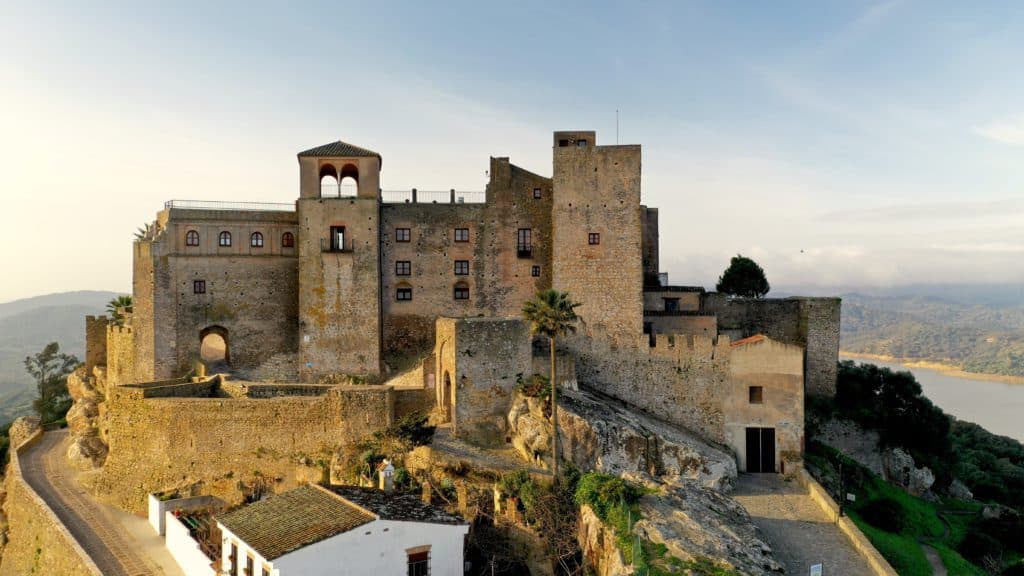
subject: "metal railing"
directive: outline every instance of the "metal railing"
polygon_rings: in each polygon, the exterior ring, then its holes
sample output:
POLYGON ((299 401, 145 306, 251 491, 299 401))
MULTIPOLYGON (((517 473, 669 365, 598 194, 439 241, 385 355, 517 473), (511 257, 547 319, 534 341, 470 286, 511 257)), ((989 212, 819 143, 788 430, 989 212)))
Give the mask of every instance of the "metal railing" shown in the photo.
POLYGON ((381 190, 381 202, 385 204, 400 204, 404 203, 427 204, 480 204, 486 202, 486 191, 461 191, 452 189, 447 191, 433 191, 413 189, 404 191, 386 190, 381 190))
POLYGON ((170 200, 165 203, 165 209, 219 210, 265 211, 276 211, 295 212, 295 203, 238 202, 232 201, 179 200, 170 200))

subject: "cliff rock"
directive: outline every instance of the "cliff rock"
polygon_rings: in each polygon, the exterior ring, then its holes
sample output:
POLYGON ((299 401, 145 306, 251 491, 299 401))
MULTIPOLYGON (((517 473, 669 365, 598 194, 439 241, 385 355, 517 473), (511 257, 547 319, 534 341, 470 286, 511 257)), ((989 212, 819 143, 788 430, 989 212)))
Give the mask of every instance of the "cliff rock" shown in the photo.
POLYGON ((935 481, 935 476, 928 467, 917 468, 913 457, 901 448, 895 448, 887 451, 884 456, 885 468, 885 476, 888 481, 901 487, 909 493, 916 496, 923 496, 927 494, 935 481))
POLYGON ((634 570, 632 566, 626 566, 612 529, 604 525, 589 506, 582 506, 577 531, 577 539, 589 566, 594 572, 595 576, 623 576, 633 574, 634 570))
POLYGON ((41 428, 39 417, 34 415, 21 417, 15 420, 10 427, 9 433, 10 445, 11 449, 18 447, 41 428))

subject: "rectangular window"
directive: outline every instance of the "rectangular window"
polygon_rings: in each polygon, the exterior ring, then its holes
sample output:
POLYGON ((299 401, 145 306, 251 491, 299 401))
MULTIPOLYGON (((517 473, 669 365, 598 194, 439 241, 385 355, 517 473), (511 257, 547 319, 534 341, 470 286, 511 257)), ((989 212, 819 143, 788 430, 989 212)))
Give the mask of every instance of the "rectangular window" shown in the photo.
POLYGON ((600 245, 600 233, 588 233, 588 245, 600 245))
POLYGON ((206 294, 206 289, 205 280, 194 280, 193 284, 194 294, 206 294))
POLYGON ((425 552, 408 553, 408 567, 407 576, 429 576, 429 551, 423 551, 425 552))
POLYGON ((560 139, 559 142, 559 147, 565 147, 569 146, 569 140, 567 139, 560 139))
POLYGON ((269 566, 263 564, 262 569, 262 576, 270 576, 271 574, 271 570, 269 566))
POLYGON ((397 228, 395 234, 396 238, 396 242, 410 242, 411 237, 411 233, 409 228, 397 228))
POLYGON ((541 268, 539 265, 533 265, 531 268, 531 276, 535 277, 539 277, 540 276, 541 268))
POLYGON ((579 139, 577 142, 577 147, 586 147, 587 145, 587 140, 585 139, 579 139))
POLYGON ((236 542, 232 541, 231 543, 229 559, 231 565, 231 569, 237 574, 239 570, 237 559, 238 555, 238 546, 236 542))
POLYGON ((533 198, 538 199, 542 198, 542 189, 540 188, 534 188, 533 191, 533 198))
POLYGON ((454 293, 453 295, 455 300, 469 300, 469 287, 463 283, 458 283, 454 288, 454 293))
POLYGON ((397 288, 396 293, 396 300, 401 301, 412 301, 412 288, 397 288))
POLYGON ((397 276, 409 276, 411 273, 411 261, 396 261, 396 265, 395 272, 397 276))
POLYGON ((332 252, 337 252, 344 251, 346 247, 345 236, 345 226, 332 226, 330 229, 330 248, 332 252))
POLYGON ((532 254, 532 231, 528 228, 523 228, 517 230, 517 256, 523 258, 529 258, 532 254))
POLYGON ((255 576, 254 571, 254 558, 247 555, 245 571, 245 576, 255 576))
POLYGON ((679 306, 680 298, 663 298, 664 304, 664 310, 668 312, 673 312, 679 310, 679 306))
POLYGON ((763 386, 749 386, 749 404, 763 404, 763 386))
POLYGON ((456 228, 455 231, 454 238, 455 242, 469 242, 469 228, 456 228))
POLYGON ((456 260, 454 264, 454 275, 469 275, 469 260, 456 260))

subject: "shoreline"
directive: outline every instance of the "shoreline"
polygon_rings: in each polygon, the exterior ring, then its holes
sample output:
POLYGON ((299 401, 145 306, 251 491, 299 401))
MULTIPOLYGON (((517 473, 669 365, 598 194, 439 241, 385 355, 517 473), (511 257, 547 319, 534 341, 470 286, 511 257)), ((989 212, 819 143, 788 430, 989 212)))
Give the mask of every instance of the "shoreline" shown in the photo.
POLYGON ((1024 377, 994 374, 967 372, 956 366, 939 362, 910 358, 901 358, 885 355, 839 351, 840 360, 844 358, 866 360, 873 360, 895 364, 912 369, 924 369, 942 373, 948 376, 967 379, 1000 382, 1000 383, 1024 385, 1024 377))

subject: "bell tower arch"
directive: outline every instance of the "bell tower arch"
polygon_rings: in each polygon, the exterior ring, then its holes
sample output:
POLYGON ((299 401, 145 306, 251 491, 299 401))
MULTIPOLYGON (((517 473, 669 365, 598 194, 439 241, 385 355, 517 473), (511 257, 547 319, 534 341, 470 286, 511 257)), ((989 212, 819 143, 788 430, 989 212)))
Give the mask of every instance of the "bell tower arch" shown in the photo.
POLYGON ((381 326, 380 280, 380 182, 381 156, 377 153, 339 140, 299 153, 300 191, 297 207, 299 226, 298 238, 299 302, 299 371, 302 378, 312 382, 335 374, 374 376, 380 374, 381 326))

